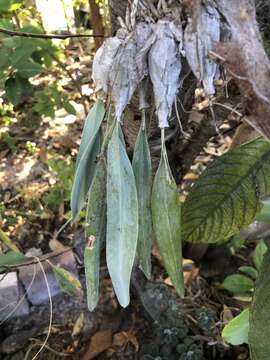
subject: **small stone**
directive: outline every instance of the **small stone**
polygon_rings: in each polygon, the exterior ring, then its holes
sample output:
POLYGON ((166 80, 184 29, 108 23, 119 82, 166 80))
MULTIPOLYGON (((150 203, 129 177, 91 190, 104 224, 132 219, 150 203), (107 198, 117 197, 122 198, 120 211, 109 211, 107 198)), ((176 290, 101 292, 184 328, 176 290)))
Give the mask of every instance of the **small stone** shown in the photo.
MULTIPOLYGON (((48 301, 49 297, 47 286, 45 281, 44 276, 39 264, 36 263, 20 267, 19 272, 19 278, 22 282, 27 290, 27 295, 30 302, 34 305, 39 305, 48 301), (36 271, 36 275, 33 279, 33 275, 36 271)), ((78 278, 76 263, 73 252, 71 250, 64 253, 54 257, 50 257, 50 262, 55 265, 59 265, 69 272, 74 276, 78 278)), ((44 269, 49 287, 50 287, 51 297, 53 297, 62 292, 54 275, 53 270, 50 264, 46 261, 42 261, 42 265, 44 269)))
POLYGON ((0 322, 8 318, 12 318, 17 316, 21 316, 29 314, 29 308, 28 303, 26 299, 21 300, 23 295, 23 291, 20 286, 18 279, 17 272, 11 272, 5 275, 1 274, 0 276, 3 277, 0 283, 0 322))

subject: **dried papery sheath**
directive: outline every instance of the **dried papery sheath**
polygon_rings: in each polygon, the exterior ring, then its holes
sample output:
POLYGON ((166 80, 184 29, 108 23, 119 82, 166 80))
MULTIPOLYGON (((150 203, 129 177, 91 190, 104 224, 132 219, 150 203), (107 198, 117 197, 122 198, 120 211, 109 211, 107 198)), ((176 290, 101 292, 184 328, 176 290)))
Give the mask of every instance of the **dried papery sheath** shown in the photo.
POLYGON ((190 18, 190 21, 186 27, 184 34, 184 43, 185 55, 189 65, 193 73, 197 79, 201 81, 202 79, 200 61, 198 51, 198 37, 197 32, 194 32, 193 27, 193 25, 190 18))
POLYGON ((92 69, 92 77, 94 81, 96 86, 96 90, 98 91, 102 90, 106 95, 108 92, 108 83, 109 73, 111 69, 115 56, 122 42, 122 40, 117 37, 112 37, 107 39, 106 39, 102 46, 98 49, 94 57, 92 69))
POLYGON ((125 41, 121 46, 114 59, 113 65, 110 72, 109 76, 110 88, 112 96, 115 106, 115 114, 117 121, 121 121, 123 113, 127 105, 130 101, 139 83, 139 76, 135 58, 136 58, 137 48, 136 39, 135 41, 134 32, 127 37, 125 41))
POLYGON ((194 28, 194 24, 190 23, 187 26, 185 30, 184 41, 185 52, 187 60, 194 74, 203 85, 206 95, 210 96, 215 93, 214 82, 215 77, 218 68, 216 63, 207 56, 216 43, 220 41, 220 17, 217 11, 210 1, 201 6, 201 11, 194 28))
POLYGON ((148 67, 147 58, 148 52, 152 44, 154 39, 153 34, 153 26, 149 24, 144 22, 141 22, 137 24, 135 31, 135 36, 138 50, 137 53, 136 58, 136 62, 138 69, 140 79, 142 79, 147 76, 148 76, 148 67))
POLYGON ((202 8, 202 16, 201 27, 200 31, 206 31, 203 37, 204 57, 205 57, 204 62, 203 84, 205 91, 207 95, 213 95, 215 92, 214 84, 214 80, 217 70, 217 65, 214 61, 209 58, 208 54, 213 48, 215 44, 220 41, 220 17, 217 11, 214 7, 209 4, 202 8))
POLYGON ((181 60, 179 50, 179 44, 176 40, 170 22, 165 20, 159 20, 156 25, 155 28, 153 45, 151 47, 148 58, 149 68, 149 72, 153 87, 155 99, 155 104, 160 128, 164 128, 169 126, 168 121, 171 112, 172 106, 180 84, 181 60))
POLYGON ((148 79, 146 78, 142 80, 142 81, 139 85, 139 110, 141 110, 149 108, 149 104, 147 100, 147 94, 146 96, 148 84, 148 79))

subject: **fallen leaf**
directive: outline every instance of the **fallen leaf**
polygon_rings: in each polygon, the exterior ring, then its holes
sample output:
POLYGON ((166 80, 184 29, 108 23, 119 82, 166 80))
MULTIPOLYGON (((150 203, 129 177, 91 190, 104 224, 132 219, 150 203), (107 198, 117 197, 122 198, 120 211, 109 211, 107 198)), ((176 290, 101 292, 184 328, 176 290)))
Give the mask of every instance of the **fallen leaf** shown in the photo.
POLYGON ((113 345, 119 347, 124 347, 129 343, 131 343, 134 347, 136 352, 138 352, 139 348, 139 344, 135 335, 130 332, 126 332, 124 331, 118 333, 113 336, 113 345))
POLYGON ((80 334, 82 329, 84 325, 84 314, 82 311, 79 316, 75 322, 74 326, 73 327, 72 336, 73 338, 79 335, 80 334))
POLYGON ((90 341, 90 344, 83 357, 82 360, 90 360, 95 358, 100 354, 112 346, 112 331, 110 330, 103 330, 105 331, 100 331, 93 335, 90 341))

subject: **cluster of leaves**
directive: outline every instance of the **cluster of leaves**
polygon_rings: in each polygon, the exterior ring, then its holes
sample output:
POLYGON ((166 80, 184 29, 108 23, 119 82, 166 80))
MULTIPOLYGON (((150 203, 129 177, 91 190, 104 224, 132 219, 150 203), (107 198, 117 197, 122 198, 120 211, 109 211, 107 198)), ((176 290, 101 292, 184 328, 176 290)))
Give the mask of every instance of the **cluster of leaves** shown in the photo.
POLYGON ((86 220, 86 229, 87 243, 85 258, 89 309, 93 310, 98 300, 99 270, 99 260, 101 245, 106 238, 107 265, 117 297, 121 305, 125 307, 129 302, 129 287, 131 274, 137 252, 140 265, 146 276, 150 278, 151 266, 151 248, 153 235, 152 226, 156 234, 157 242, 165 267, 179 295, 183 295, 183 278, 181 269, 180 203, 177 188, 170 170, 164 141, 162 146, 161 159, 152 188, 152 176, 150 152, 146 134, 145 113, 142 109, 143 121, 136 142, 132 165, 126 153, 125 143, 119 122, 113 120, 102 143, 101 124, 105 115, 104 101, 98 100, 86 119, 76 166, 76 170, 71 197, 71 204, 72 217, 75 221, 87 200, 89 205, 86 220), (107 148, 107 170, 104 161, 104 152, 107 148), (105 235, 103 229, 107 228, 105 235))
POLYGON ((235 295, 250 296, 254 290, 255 282, 258 276, 258 273, 260 269, 262 264, 263 258, 267 250, 266 244, 261 240, 256 247, 254 254, 252 258, 254 266, 242 266, 238 269, 241 274, 234 274, 226 277, 223 283, 223 287, 235 295))
MULTIPOLYGON (((60 46, 55 46, 51 41, 46 39, 30 38, 16 36, 12 37, 1 32, 0 37, 1 50, 0 48, 0 86, 5 92, 4 98, 15 106, 23 103, 29 96, 34 105, 34 110, 41 115, 53 116, 56 109, 63 108, 70 113, 75 114, 75 110, 68 100, 68 98, 61 87, 56 85, 56 83, 51 84, 44 89, 40 87, 33 85, 32 78, 38 75, 45 75, 52 68, 54 61, 59 62, 63 54, 60 46)), ((38 15, 34 7, 26 7, 23 1, 15 0, 2 0, 0 7, 1 16, 0 19, 0 27, 10 30, 14 30, 24 32, 30 32, 38 34, 43 32, 42 27, 38 21, 38 15)))
MULTIPOLYGON (((224 288, 236 296, 241 296, 242 300, 249 301, 254 292, 255 286, 258 281, 259 273, 262 277, 262 267, 264 262, 264 258, 267 253, 268 248, 264 241, 260 240, 256 247, 252 256, 252 260, 253 266, 242 266, 238 269, 241 274, 234 274, 226 277, 223 283, 224 288)), ((245 343, 249 343, 250 319, 250 308, 247 308, 229 322, 223 329, 222 336, 225 341, 233 345, 239 345, 245 343)), ((257 222, 269 223, 270 219, 270 208, 268 203, 265 203, 262 209, 256 217, 257 222)))

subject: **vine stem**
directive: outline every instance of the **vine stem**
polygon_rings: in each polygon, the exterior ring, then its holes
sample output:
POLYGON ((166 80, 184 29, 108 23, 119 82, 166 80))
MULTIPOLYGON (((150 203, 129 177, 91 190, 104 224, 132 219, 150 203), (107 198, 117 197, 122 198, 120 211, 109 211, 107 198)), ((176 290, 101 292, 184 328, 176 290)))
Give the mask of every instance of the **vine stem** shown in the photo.
POLYGON ((15 31, 7 29, 0 27, 0 33, 3 33, 10 36, 28 37, 32 38, 49 39, 56 39, 65 40, 69 38, 91 38, 89 37, 96 38, 103 38, 108 36, 96 34, 70 34, 72 33, 64 34, 48 34, 42 33, 42 34, 27 32, 15 31))

